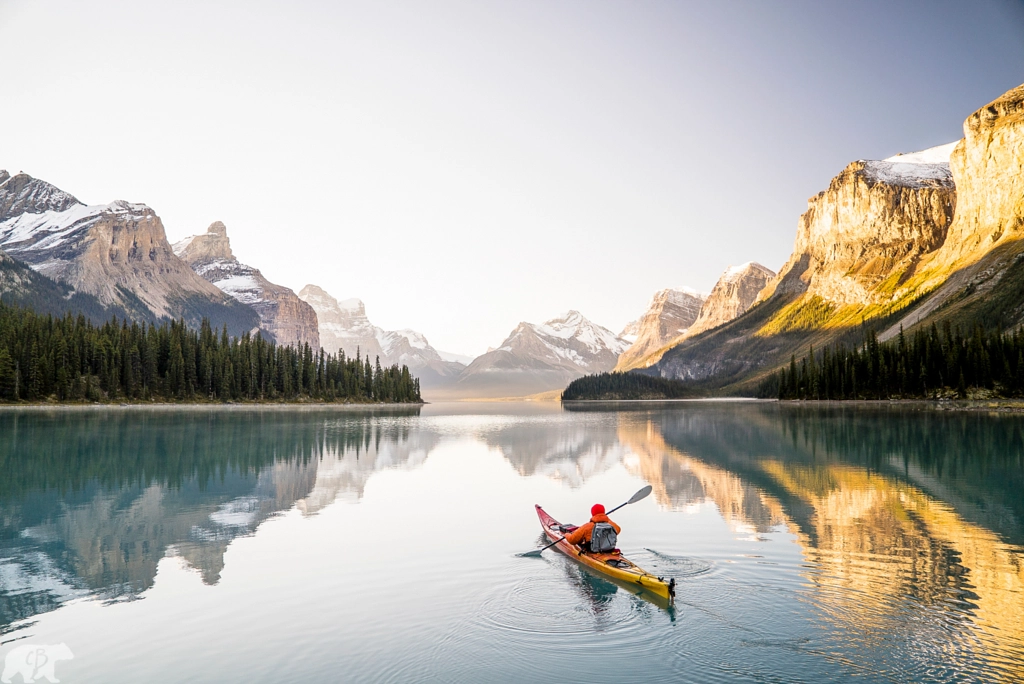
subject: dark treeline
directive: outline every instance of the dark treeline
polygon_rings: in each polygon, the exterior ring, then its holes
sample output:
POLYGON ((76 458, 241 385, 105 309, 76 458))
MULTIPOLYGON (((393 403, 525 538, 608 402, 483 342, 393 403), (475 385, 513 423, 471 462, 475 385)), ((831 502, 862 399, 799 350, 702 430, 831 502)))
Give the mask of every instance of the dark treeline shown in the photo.
POLYGON ((181 321, 144 325, 113 319, 96 327, 82 315, 56 318, 0 303, 0 401, 234 401, 421 402, 419 383, 404 365, 382 368, 378 358, 374 364, 367 358, 313 352, 307 343, 300 349, 265 341, 260 334, 229 338, 226 328, 217 334, 205 319, 199 330, 190 329, 181 321))
POLYGON ((690 398, 698 395, 693 388, 680 381, 637 373, 602 373, 581 377, 571 382, 562 393, 562 401, 583 400, 618 400, 690 398))
POLYGON ((791 358, 789 365, 763 381, 758 389, 758 396, 785 399, 822 400, 911 398, 934 398, 954 395, 966 398, 970 391, 985 390, 991 396, 1015 397, 1024 396, 1024 336, 1019 329, 1011 333, 984 330, 980 325, 968 335, 946 323, 940 331, 935 325, 906 336, 901 329, 899 336, 887 342, 879 342, 874 332, 868 333, 864 342, 851 348, 839 343, 815 353, 812 347, 803 359, 791 358))

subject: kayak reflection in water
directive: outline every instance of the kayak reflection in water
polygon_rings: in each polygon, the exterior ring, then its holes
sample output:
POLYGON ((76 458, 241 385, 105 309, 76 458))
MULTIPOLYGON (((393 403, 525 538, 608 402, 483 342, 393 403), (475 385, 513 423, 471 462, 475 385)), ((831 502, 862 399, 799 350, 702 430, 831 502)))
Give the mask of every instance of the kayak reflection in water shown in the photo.
POLYGON ((592 516, 590 521, 581 526, 573 528, 569 526, 565 527, 565 538, 570 544, 579 545, 585 552, 611 552, 615 550, 617 542, 617 536, 621 531, 620 526, 611 520, 605 513, 605 507, 601 504, 595 504, 591 510, 592 516))

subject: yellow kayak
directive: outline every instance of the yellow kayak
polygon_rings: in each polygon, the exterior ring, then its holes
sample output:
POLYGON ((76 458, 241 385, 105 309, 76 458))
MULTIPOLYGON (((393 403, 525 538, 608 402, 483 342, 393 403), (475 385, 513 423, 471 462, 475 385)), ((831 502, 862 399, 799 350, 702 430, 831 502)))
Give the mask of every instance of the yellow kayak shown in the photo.
POLYGON ((564 539, 563 526, 544 511, 540 505, 536 505, 536 510, 546 536, 552 541, 561 540, 554 546, 561 552, 585 566, 620 581, 638 586, 670 601, 674 600, 675 590, 675 580, 654 576, 627 559, 617 550, 607 553, 587 552, 577 545, 573 545, 564 539))

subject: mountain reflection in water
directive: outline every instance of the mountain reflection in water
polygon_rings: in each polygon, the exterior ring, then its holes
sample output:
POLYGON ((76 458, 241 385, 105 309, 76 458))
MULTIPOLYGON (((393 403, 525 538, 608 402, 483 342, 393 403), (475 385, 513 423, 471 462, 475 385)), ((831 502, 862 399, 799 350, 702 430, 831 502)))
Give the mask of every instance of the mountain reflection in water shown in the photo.
POLYGON ((298 421, 292 412, 183 412, 0 413, 0 597, 0 629, 14 621, 53 609, 66 599, 89 594, 108 600, 129 600, 152 586, 158 562, 166 555, 178 555, 210 585, 218 582, 228 544, 235 538, 252 534, 265 519, 294 507, 309 516, 340 497, 358 500, 371 473, 386 468, 420 464, 438 440, 432 434, 411 429, 407 419, 419 415, 417 408, 368 410, 349 414, 303 414, 298 421))
POLYGON ((947 674, 978 670, 979 653, 997 655, 982 668, 1018 678, 1024 649, 1024 422, 1016 417, 914 410, 769 406, 757 409, 709 408, 700 411, 620 412, 619 440, 630 448, 640 475, 653 485, 661 503, 676 508, 710 499, 734 529, 764 532, 782 524, 796 534, 806 559, 810 599, 831 626, 833 638, 848 647, 869 649, 896 642, 914 645, 878 668, 896 673, 910 665, 896 661, 902 653, 943 653, 940 669, 932 659, 920 667, 947 674))

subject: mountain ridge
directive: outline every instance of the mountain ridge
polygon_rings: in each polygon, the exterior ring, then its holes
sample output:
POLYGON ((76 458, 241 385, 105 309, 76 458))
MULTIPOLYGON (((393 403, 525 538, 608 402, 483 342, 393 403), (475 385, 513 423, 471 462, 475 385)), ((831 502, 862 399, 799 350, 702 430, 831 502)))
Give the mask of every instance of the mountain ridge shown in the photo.
POLYGON ((10 175, 4 170, 0 175, 0 248, 42 275, 69 286, 74 292, 93 296, 104 306, 144 321, 155 321, 168 318, 182 318, 195 328, 205 316, 218 326, 226 324, 232 334, 238 335, 258 327, 260 319, 252 309, 235 301, 191 271, 172 251, 159 216, 147 205, 118 200, 105 205, 86 205, 70 194, 48 183, 25 174, 10 175))

